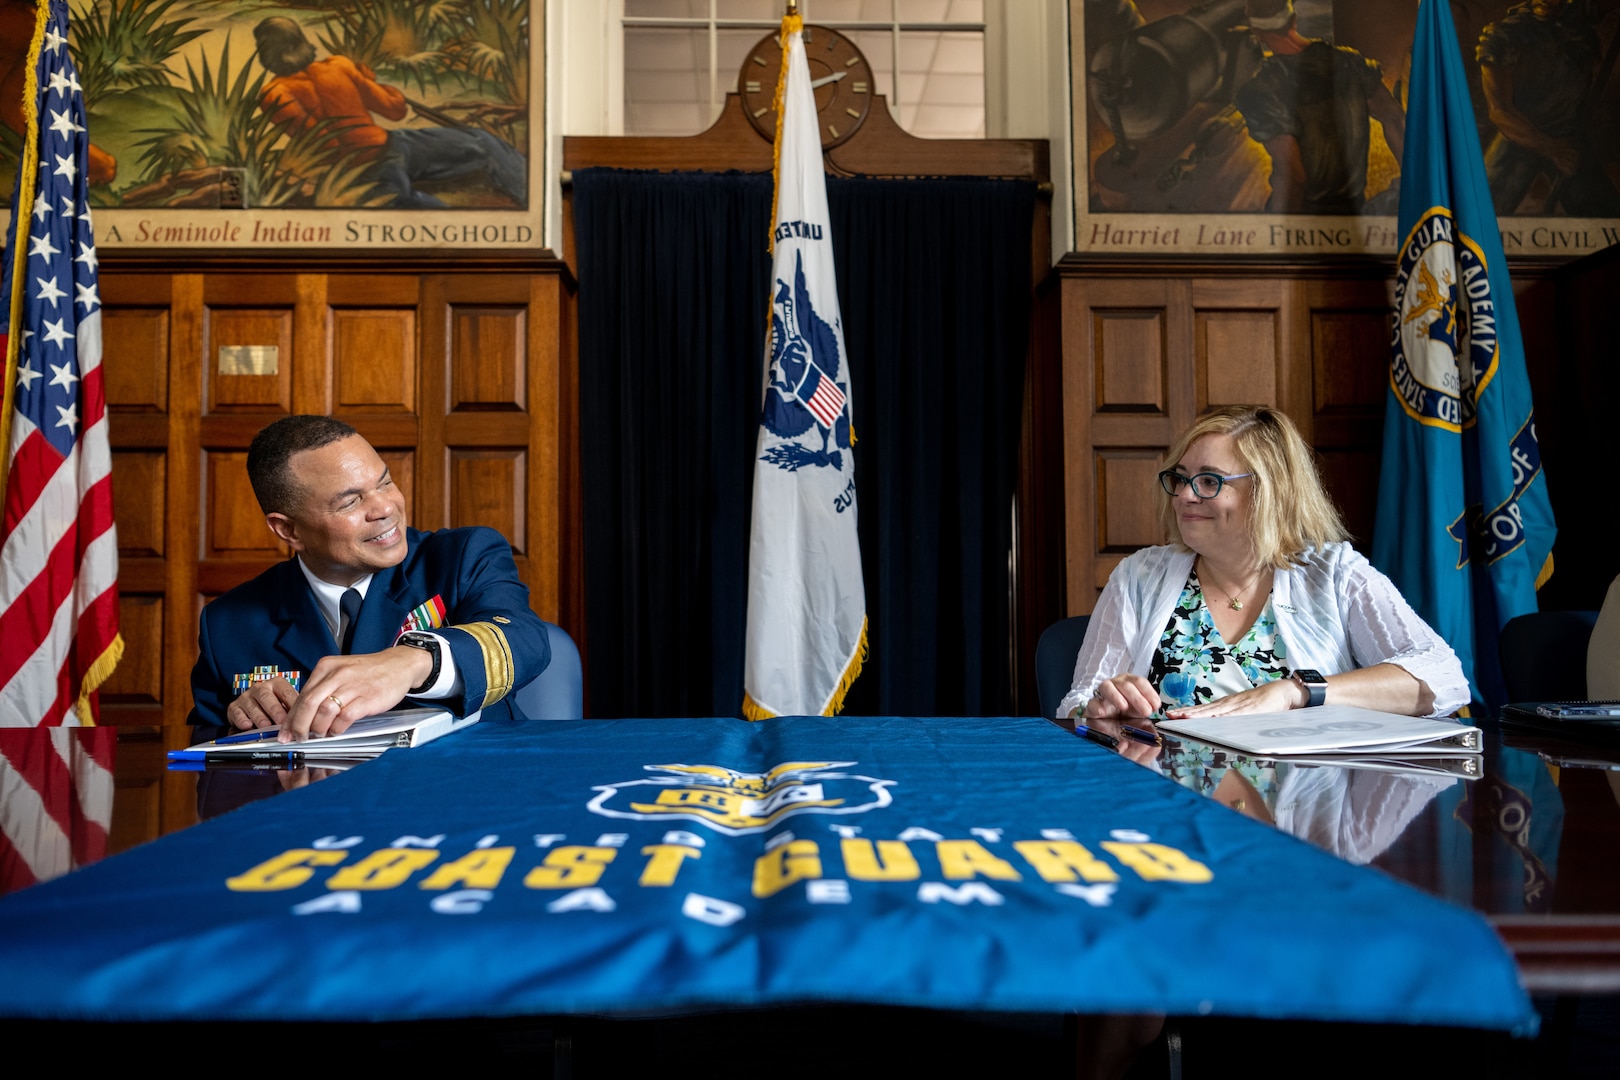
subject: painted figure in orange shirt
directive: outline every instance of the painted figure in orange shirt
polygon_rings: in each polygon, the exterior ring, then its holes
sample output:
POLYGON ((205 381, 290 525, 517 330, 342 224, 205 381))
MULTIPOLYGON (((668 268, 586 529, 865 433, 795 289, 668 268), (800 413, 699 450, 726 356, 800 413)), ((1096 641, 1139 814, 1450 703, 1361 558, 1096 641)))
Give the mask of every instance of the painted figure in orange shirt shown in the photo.
POLYGON ((499 191, 521 208, 526 205, 526 161, 513 147, 487 131, 466 126, 386 129, 375 123, 374 114, 395 122, 406 117, 408 104, 401 90, 378 82, 370 69, 342 55, 320 60, 298 23, 282 16, 263 19, 254 29, 259 62, 274 75, 261 92, 260 106, 278 125, 307 129, 326 119, 332 121, 335 140, 355 149, 360 160, 373 162, 362 178, 393 199, 388 205, 399 208, 433 208, 447 205, 433 194, 418 190, 415 185, 481 174, 499 191))
MULTIPOLYGON (((0 124, 20 136, 24 135, 27 125, 23 107, 30 49, 35 30, 36 13, 34 4, 0 2, 0 124)), ((111 183, 116 177, 116 159, 93 143, 88 146, 89 161, 87 175, 91 184, 111 183)))

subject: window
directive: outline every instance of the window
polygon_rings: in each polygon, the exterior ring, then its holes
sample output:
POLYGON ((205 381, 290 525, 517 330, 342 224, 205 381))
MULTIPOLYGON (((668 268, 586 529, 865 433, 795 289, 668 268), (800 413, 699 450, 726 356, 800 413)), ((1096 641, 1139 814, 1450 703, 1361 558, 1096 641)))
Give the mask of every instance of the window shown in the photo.
MULTIPOLYGON (((800 0, 799 9, 807 23, 835 27, 858 45, 872 65, 878 93, 885 95, 898 124, 916 136, 942 138, 973 138, 985 136, 985 0, 800 0)), ((719 115, 727 93, 736 91, 736 75, 752 44, 780 27, 783 0, 623 0, 624 133, 640 135, 692 135, 707 129, 719 115)))

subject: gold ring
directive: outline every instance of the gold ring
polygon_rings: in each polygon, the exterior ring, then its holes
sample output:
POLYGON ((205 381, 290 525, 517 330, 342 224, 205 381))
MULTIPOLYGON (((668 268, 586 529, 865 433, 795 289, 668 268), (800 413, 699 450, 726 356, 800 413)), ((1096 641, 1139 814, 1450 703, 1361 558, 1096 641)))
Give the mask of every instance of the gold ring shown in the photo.
POLYGON ((339 698, 335 695, 329 695, 329 700, 333 701, 338 707, 340 711, 343 709, 343 704, 339 698))

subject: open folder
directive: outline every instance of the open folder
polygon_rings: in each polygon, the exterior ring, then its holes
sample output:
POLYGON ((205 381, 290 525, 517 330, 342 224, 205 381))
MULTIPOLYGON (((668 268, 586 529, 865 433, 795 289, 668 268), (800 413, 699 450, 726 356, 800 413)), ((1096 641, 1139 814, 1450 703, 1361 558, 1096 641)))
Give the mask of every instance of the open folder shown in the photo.
POLYGON ((340 734, 314 737, 302 741, 282 744, 276 740, 280 730, 274 727, 236 734, 167 753, 174 762, 216 761, 239 756, 245 761, 269 755, 301 755, 303 759, 373 757, 393 748, 417 747, 476 723, 480 717, 479 711, 458 718, 443 708, 419 707, 387 711, 356 722, 340 734))
POLYGON ((1285 712, 1159 721, 1155 725, 1163 731, 1261 756, 1290 755, 1450 755, 1482 752, 1480 729, 1448 720, 1423 719, 1341 705, 1324 705, 1285 712))

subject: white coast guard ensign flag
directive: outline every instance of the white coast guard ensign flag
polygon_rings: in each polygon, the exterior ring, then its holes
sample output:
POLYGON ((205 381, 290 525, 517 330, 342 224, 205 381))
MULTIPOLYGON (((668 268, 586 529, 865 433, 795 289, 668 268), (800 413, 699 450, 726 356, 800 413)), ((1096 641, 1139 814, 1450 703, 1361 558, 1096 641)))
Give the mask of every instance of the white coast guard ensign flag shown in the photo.
POLYGON ((832 715, 840 709, 845 692, 859 672, 865 653, 865 600, 857 532, 849 373, 837 297, 820 141, 799 16, 783 20, 784 71, 778 90, 777 178, 770 339, 755 474, 750 547, 744 714, 752 719, 789 714, 832 715))

